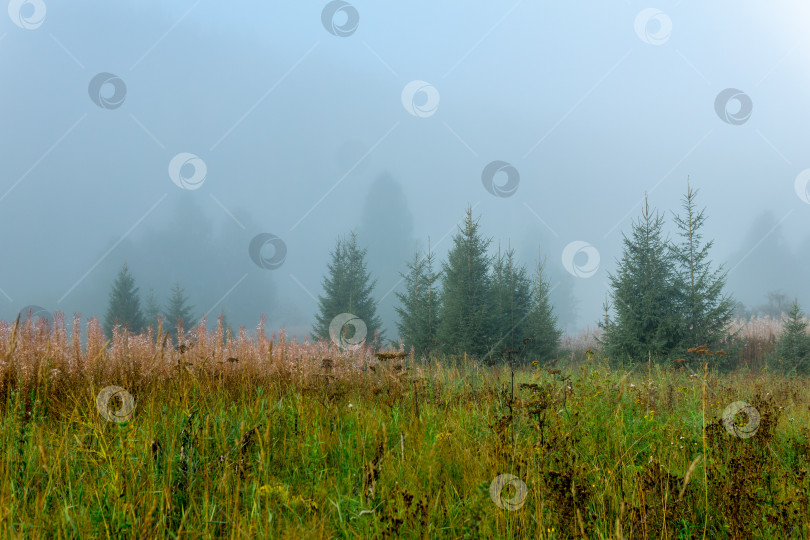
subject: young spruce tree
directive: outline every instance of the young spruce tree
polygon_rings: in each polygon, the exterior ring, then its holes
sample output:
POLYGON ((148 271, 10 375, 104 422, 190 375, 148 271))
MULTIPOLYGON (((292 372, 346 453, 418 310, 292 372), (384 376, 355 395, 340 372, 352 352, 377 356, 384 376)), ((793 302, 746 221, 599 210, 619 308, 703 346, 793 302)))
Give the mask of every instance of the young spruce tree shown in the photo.
POLYGON ((557 317, 553 310, 550 300, 550 285, 544 274, 544 264, 540 258, 537 265, 536 278, 532 286, 531 308, 527 322, 526 331, 527 337, 533 336, 533 341, 527 344, 526 352, 541 362, 549 361, 555 357, 559 349, 559 344, 563 331, 558 327, 557 317))
POLYGON ((713 241, 703 242, 701 230, 705 221, 705 209, 697 210, 695 201, 698 190, 693 190, 688 184, 687 192, 682 200, 683 215, 674 215, 680 241, 669 245, 676 265, 675 276, 675 286, 678 292, 678 303, 680 343, 678 353, 682 355, 689 348, 705 345, 713 350, 720 348, 728 333, 728 329, 734 313, 735 305, 734 300, 724 293, 726 274, 721 267, 713 270, 709 254, 713 241))
POLYGON ((185 294, 184 290, 177 282, 172 288, 170 297, 163 315, 165 320, 166 331, 170 332, 173 337, 176 337, 176 329, 179 325, 186 331, 196 326, 197 321, 193 314, 193 306, 188 305, 188 298, 185 294))
POLYGON ((777 357, 785 372, 792 374, 804 375, 810 373, 810 336, 807 332, 808 322, 799 306, 798 301, 794 300, 792 306, 786 315, 783 328, 777 340, 775 350, 777 357))
POLYGON ((348 240, 339 238, 331 255, 331 260, 328 266, 328 274, 323 279, 324 295, 319 297, 319 309, 313 329, 312 339, 330 339, 329 327, 335 316, 344 313, 350 313, 363 320, 367 329, 366 341, 371 342, 378 331, 382 337, 381 321, 376 313, 376 303, 372 296, 376 280, 372 279, 368 271, 365 259, 366 251, 358 246, 356 233, 352 232, 348 240))
POLYGON ((443 266, 442 273, 442 286, 439 315, 439 329, 438 336, 445 353, 460 355, 465 353, 478 357, 483 357, 500 337, 493 338, 491 279, 489 273, 490 258, 486 253, 491 240, 482 238, 479 232, 479 224, 472 216, 472 209, 468 206, 465 222, 453 238, 453 245, 443 266))
POLYGON ((135 285, 135 281, 125 262, 117 276, 109 295, 108 309, 105 316, 104 329, 107 337, 111 339, 113 332, 113 327, 120 326, 133 333, 139 333, 143 330, 145 323, 138 294, 139 289, 135 285))
POLYGON ((658 212, 652 213, 645 195, 644 207, 641 218, 633 222, 631 236, 623 235, 623 254, 615 274, 610 274, 611 298, 615 316, 604 329, 602 343, 608 356, 617 361, 628 359, 632 362, 644 362, 650 356, 654 359, 664 359, 678 342, 676 310, 677 306, 674 284, 673 259, 663 235, 663 219, 658 212))
POLYGON ((494 260, 492 271, 492 299, 493 335, 496 340, 491 346, 490 356, 504 349, 518 350, 523 344, 522 340, 529 335, 529 315, 532 308, 532 285, 525 268, 519 265, 515 257, 514 250, 510 248, 502 254, 500 250, 494 260))
POLYGON ((406 349, 413 347, 415 354, 419 357, 426 356, 435 351, 438 345, 437 331, 438 327, 438 304, 439 292, 437 287, 439 275, 436 273, 434 256, 429 249, 426 255, 415 254, 413 260, 407 263, 407 273, 401 274, 405 285, 405 291, 396 293, 400 305, 396 309, 399 316, 397 327, 406 349))

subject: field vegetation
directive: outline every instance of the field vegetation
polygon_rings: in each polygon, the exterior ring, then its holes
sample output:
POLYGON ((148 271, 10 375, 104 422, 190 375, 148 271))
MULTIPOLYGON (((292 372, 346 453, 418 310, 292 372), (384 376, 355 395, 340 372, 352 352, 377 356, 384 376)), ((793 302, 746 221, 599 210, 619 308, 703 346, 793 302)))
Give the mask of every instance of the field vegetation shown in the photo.
POLYGON ((329 341, 301 342, 281 334, 267 338, 263 327, 230 335, 221 324, 212 332, 203 323, 173 339, 160 328, 136 335, 116 330, 109 345, 96 318, 84 325, 78 316, 68 326, 58 312, 53 319, 0 324, 0 537, 63 538, 249 538, 392 537, 421 538, 659 538, 782 538, 810 536, 810 392, 807 377, 779 372, 772 362, 782 323, 769 319, 734 322, 740 358, 735 370, 719 370, 718 352, 698 347, 672 363, 649 361, 626 366, 605 359, 592 332, 562 339, 559 360, 533 364, 514 352, 481 361, 443 356, 420 359, 405 352, 376 350, 368 343, 348 354, 329 341), (737 401, 748 405, 725 420, 722 414, 737 401), (503 474, 515 475, 511 483, 495 480, 503 474))

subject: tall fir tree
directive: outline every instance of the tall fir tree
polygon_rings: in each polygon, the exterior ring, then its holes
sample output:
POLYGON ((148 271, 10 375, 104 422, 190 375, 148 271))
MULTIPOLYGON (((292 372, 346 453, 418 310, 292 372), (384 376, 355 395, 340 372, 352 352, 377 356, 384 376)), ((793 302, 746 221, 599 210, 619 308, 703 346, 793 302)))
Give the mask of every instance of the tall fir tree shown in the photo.
POLYGON ((631 236, 623 235, 623 254, 615 274, 610 274, 611 296, 615 317, 604 331, 601 339, 607 355, 614 360, 623 360, 628 358, 633 362, 647 361, 648 355, 655 359, 664 359, 678 343, 677 297, 674 286, 673 258, 663 235, 663 219, 657 211, 653 213, 645 196, 644 206, 641 217, 633 222, 631 236))
POLYGON ((489 272, 490 258, 486 252, 491 241, 480 236, 478 220, 473 220, 471 207, 467 208, 465 222, 453 238, 453 245, 442 268, 442 287, 440 304, 438 337, 446 353, 459 355, 465 353, 478 357, 483 357, 500 337, 494 338, 493 326, 491 278, 489 272))
POLYGON ((493 262, 492 271, 492 311, 494 336, 498 341, 491 345, 491 355, 502 349, 511 349, 516 350, 523 345, 522 341, 529 333, 529 315, 532 308, 532 285, 525 268, 517 263, 513 249, 509 248, 504 252, 499 251, 493 262))
POLYGON ((796 299, 794 302, 784 318, 783 328, 776 342, 775 351, 779 363, 786 373, 791 374, 805 375, 810 373, 810 335, 806 332, 809 324, 796 299))
POLYGON ((361 319, 365 323, 367 330, 366 340, 371 343, 377 331, 382 338, 381 322, 376 313, 376 303, 372 295, 376 282, 367 271, 366 250, 359 247, 356 233, 352 232, 349 239, 338 239, 335 248, 332 252, 327 274, 323 279, 324 295, 319 296, 319 312, 316 316, 312 337, 316 339, 329 339, 329 327, 334 317, 342 313, 350 313, 361 319))
POLYGON ((725 341, 735 308, 735 301, 724 293, 726 275, 721 266, 714 270, 709 255, 714 241, 703 242, 702 229, 705 222, 705 209, 697 210, 696 201, 698 190, 693 190, 688 183, 687 191, 682 200, 683 215, 674 214, 674 219, 678 232, 679 241, 669 245, 676 266, 675 275, 675 286, 678 293, 678 310, 680 342, 678 354, 683 354, 686 349, 703 345, 716 350, 725 341))
POLYGON ((414 353, 419 357, 427 356, 438 349, 438 340, 437 336, 438 326, 438 300, 439 296, 438 285, 439 273, 435 269, 435 262, 433 254, 428 247, 428 252, 423 256, 416 252, 413 260, 407 263, 407 273, 401 273, 404 284, 404 292, 395 293, 400 303, 396 309, 399 316, 397 327, 406 350, 414 349, 414 353))
POLYGON ((559 328, 557 316, 554 312, 550 299, 550 284, 544 273, 544 264, 539 257, 536 272, 536 277, 533 283, 531 300, 532 302, 526 328, 527 337, 533 337, 532 341, 527 344, 526 350, 530 355, 543 362, 553 359, 559 351, 559 344, 563 331, 559 328))
POLYGON ((193 314, 193 306, 189 305, 184 289, 176 282, 171 290, 171 294, 167 304, 166 309, 163 314, 165 320, 166 330, 170 332, 174 338, 177 334, 176 329, 179 325, 185 332, 197 325, 197 321, 193 314))
POLYGON ((135 285, 135 281, 125 262, 116 278, 109 295, 108 309, 105 316, 104 329, 107 337, 111 339, 114 326, 120 326, 134 333, 139 333, 144 329, 145 323, 138 294, 139 289, 135 285))

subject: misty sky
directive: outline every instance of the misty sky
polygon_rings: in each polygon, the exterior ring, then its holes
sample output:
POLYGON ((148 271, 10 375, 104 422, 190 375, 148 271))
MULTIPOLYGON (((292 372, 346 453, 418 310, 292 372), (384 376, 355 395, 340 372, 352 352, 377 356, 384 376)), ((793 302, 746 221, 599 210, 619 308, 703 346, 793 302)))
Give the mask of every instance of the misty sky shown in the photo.
MULTIPOLYGON (((223 311, 237 323, 252 327, 264 311, 271 331, 284 325, 299 337, 309 333, 329 254, 338 236, 357 230, 378 278, 377 297, 396 289, 406 259, 430 240, 442 260, 451 243, 450 235, 470 204, 494 250, 511 244, 524 264, 533 268, 539 252, 547 261, 558 310, 577 310, 563 321, 569 330, 596 324, 622 244, 646 190, 651 204, 666 214, 669 231, 689 175, 708 216, 705 237, 715 239, 714 256, 729 269, 729 292, 750 306, 763 302, 766 291, 780 289, 810 309, 810 192, 802 172, 809 168, 810 5, 805 2, 662 2, 654 6, 633 1, 583 2, 350 2, 324 23, 325 1, 230 4, 210 1, 14 2, 0 19, 0 153, 0 318, 11 319, 26 305, 102 317, 113 276, 126 260, 144 294, 152 287, 163 301, 176 281, 186 288, 197 313, 223 311), (520 176, 516 191, 498 196, 485 189, 481 172, 496 159, 511 165, 520 176), (279 237, 287 256, 270 270, 253 263, 247 247, 261 232, 279 237), (726 88, 739 90, 723 109, 715 103, 726 88), (169 164, 181 152, 200 158, 180 157, 172 181, 169 164), (118 78, 104 85, 105 72, 118 78)), ((383 313, 393 313, 393 292, 380 302, 383 313)), ((507 178, 505 171, 494 177, 495 193, 507 178)))

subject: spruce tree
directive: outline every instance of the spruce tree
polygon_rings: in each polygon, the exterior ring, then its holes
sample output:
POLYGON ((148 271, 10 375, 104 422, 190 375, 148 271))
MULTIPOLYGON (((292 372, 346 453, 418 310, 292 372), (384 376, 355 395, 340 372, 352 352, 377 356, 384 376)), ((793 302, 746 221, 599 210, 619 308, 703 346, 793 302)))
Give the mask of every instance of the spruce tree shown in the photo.
POLYGON ((794 299, 794 302, 786 315, 783 328, 777 340, 775 350, 778 359, 788 374, 796 373, 802 375, 810 373, 810 336, 807 332, 808 322, 799 306, 798 301, 794 299))
POLYGON ((646 361, 649 355, 656 359, 664 359, 678 342, 676 311, 677 307, 674 286, 673 259, 663 235, 663 219, 657 211, 653 215, 646 197, 641 218, 633 222, 631 236, 623 235, 623 254, 615 274, 610 274, 611 298, 616 316, 606 328, 602 338, 606 354, 614 360, 646 361))
POLYGON ((482 238, 479 232, 478 220, 472 218, 472 209, 468 206, 465 222, 453 238, 453 245, 442 268, 442 288, 440 300, 438 337, 446 353, 459 355, 465 353, 482 358, 500 337, 493 339, 491 279, 489 273, 490 258, 486 253, 491 240, 482 238))
POLYGON ((726 274, 721 267, 713 270, 709 254, 713 241, 703 242, 701 230, 705 221, 705 209, 697 210, 695 202, 698 190, 693 190, 688 184, 687 192, 682 200, 684 215, 673 215, 678 231, 679 242, 670 244, 670 248, 675 265, 675 286, 678 292, 678 310, 680 342, 678 354, 682 354, 689 348, 705 345, 716 350, 725 339, 734 313, 735 303, 729 296, 724 294, 726 274))
POLYGON ((544 273, 544 265, 541 259, 538 259, 536 274, 532 289, 532 303, 525 331, 528 337, 533 337, 532 341, 527 344, 526 350, 530 355, 543 362, 553 359, 559 350, 559 343, 563 332, 558 326, 557 317, 553 310, 550 300, 550 285, 544 273))
POLYGON ((197 321, 193 314, 193 306, 188 305, 188 298, 179 283, 176 283, 171 290, 171 294, 164 312, 164 318, 167 329, 175 338, 177 334, 176 329, 179 326, 187 330, 197 325, 197 321))
POLYGON ((323 279, 324 295, 319 296, 319 309, 313 329, 312 339, 330 339, 329 328, 333 318, 342 313, 353 314, 365 323, 367 330, 366 341, 372 341, 376 331, 382 336, 381 322, 376 313, 376 303, 372 296, 376 282, 367 270, 366 258, 366 250, 359 247, 356 233, 352 232, 348 240, 339 238, 331 255, 331 260, 328 266, 328 273, 323 279))
POLYGON ((490 355, 502 349, 510 349, 517 350, 523 345, 522 340, 528 335, 529 315, 532 308, 532 285, 525 268, 517 263, 513 249, 509 249, 503 253, 499 251, 493 262, 492 275, 492 311, 494 336, 498 341, 491 345, 490 355))
POLYGON ((429 249, 425 257, 416 252, 412 261, 407 264, 407 272, 401 275, 404 281, 404 292, 395 293, 400 303, 396 310, 399 316, 397 327, 406 349, 413 347, 415 354, 419 356, 427 356, 438 348, 437 332, 438 328, 438 295, 437 282, 439 277, 435 271, 435 263, 433 254, 429 249))
POLYGON ((108 309, 105 316, 104 328, 106 336, 111 338, 113 333, 113 327, 120 326, 134 333, 140 333, 145 325, 144 317, 140 305, 140 300, 138 294, 139 289, 135 285, 135 281, 125 262, 123 266, 119 272, 109 294, 109 300, 108 309))

